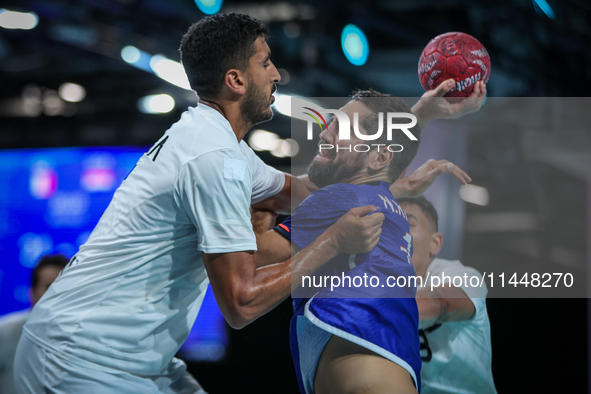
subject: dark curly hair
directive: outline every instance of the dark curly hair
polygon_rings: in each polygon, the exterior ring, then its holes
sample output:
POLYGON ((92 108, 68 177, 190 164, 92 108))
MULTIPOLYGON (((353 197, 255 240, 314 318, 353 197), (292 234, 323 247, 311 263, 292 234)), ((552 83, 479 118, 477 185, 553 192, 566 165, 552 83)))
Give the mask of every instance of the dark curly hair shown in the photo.
POLYGON ((216 98, 223 85, 224 76, 227 70, 234 68, 244 72, 248 67, 250 58, 255 54, 254 43, 258 37, 268 38, 268 28, 262 23, 247 15, 235 13, 217 14, 203 19, 193 24, 182 38, 180 49, 181 59, 192 88, 200 96, 206 98, 216 98))
MULTIPOLYGON (((399 112, 412 113, 407 104, 401 99, 388 94, 381 93, 370 88, 366 90, 358 90, 353 93, 352 99, 360 102, 374 113, 360 120, 361 124, 369 134, 375 133, 378 128, 379 120, 378 113, 383 113, 383 122, 384 131, 381 137, 371 143, 388 145, 393 144, 398 144, 403 146, 403 150, 395 155, 388 168, 388 177, 392 183, 397 179, 413 160, 417 153, 420 141, 421 130, 418 124, 408 130, 419 140, 415 141, 410 140, 405 134, 400 131, 392 133, 392 140, 387 140, 386 125, 388 112, 399 112)), ((408 123, 408 118, 393 118, 394 123, 408 123)))

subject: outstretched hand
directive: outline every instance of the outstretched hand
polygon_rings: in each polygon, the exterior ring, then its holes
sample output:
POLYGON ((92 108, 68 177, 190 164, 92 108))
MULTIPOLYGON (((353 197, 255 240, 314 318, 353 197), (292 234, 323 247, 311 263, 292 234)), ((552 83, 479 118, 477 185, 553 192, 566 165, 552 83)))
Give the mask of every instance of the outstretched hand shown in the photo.
POLYGON ((430 159, 409 176, 398 180, 389 188, 395 198, 413 198, 421 196, 441 174, 447 173, 451 175, 464 185, 472 181, 468 174, 456 165, 446 160, 436 160, 430 159))
POLYGON ((378 212, 368 215, 377 209, 375 206, 370 205, 351 209, 329 228, 333 233, 339 253, 354 254, 369 253, 377 244, 382 231, 381 227, 385 218, 384 214, 378 212))
POLYGON ((426 92, 413 107, 412 111, 417 117, 418 122, 421 127, 425 125, 429 122, 436 119, 452 118, 456 119, 466 114, 478 111, 484 102, 487 92, 484 82, 480 81, 475 83, 472 93, 467 97, 462 98, 460 97, 446 98, 442 97, 449 92, 454 87, 455 83, 454 79, 449 79, 440 84, 437 88, 426 92))

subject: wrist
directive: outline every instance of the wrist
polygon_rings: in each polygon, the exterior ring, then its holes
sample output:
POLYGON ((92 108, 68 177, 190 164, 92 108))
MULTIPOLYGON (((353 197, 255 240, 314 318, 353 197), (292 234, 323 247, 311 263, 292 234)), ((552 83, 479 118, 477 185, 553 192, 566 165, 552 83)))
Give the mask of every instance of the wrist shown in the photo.
POLYGON ((405 178, 397 180, 397 181, 391 185, 390 190, 395 199, 411 197, 410 188, 408 180, 405 178))
POLYGON ((341 253, 341 249, 339 239, 338 231, 334 229, 334 224, 330 227, 319 237, 320 245, 327 249, 328 252, 336 256, 341 253))
POLYGON ((417 124, 421 129, 430 121, 426 116, 423 110, 423 107, 420 100, 411 108, 411 112, 416 116, 417 120, 417 124))

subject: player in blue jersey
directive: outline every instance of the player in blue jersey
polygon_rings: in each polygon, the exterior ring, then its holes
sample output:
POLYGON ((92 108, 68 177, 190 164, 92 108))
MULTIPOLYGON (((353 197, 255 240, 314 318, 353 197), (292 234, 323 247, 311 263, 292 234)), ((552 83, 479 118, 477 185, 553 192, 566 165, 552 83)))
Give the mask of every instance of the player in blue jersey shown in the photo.
MULTIPOLYGON (((416 274, 411 262, 412 246, 408 221, 391 191, 398 191, 395 185, 390 186, 405 170, 416 154, 419 141, 411 141, 401 133, 395 134, 388 144, 401 144, 405 149, 397 153, 379 146, 367 152, 357 152, 345 147, 364 142, 355 136, 348 140, 340 140, 336 118, 320 136, 320 144, 337 146, 342 149, 321 150, 308 169, 309 180, 323 189, 313 192, 293 213, 289 219, 257 239, 259 254, 267 256, 267 263, 284 258, 309 244, 350 208, 361 205, 376 205, 385 216, 379 243, 370 253, 357 256, 339 255, 309 278, 302 278, 302 283, 291 283, 294 290, 294 315, 291 325, 291 347, 301 391, 305 393, 416 393, 420 388, 420 366, 418 327, 418 312, 415 298, 417 285, 411 281, 416 274), (389 278, 408 285, 396 287, 386 285, 389 278)), ((358 93, 342 109, 352 120, 354 113, 358 112, 362 134, 377 129, 379 112, 410 112, 402 100, 370 90, 358 93)), ((470 179, 463 173, 453 174, 463 182, 470 179)), ((418 138, 421 131, 415 128, 410 131, 418 138)), ((376 145, 385 141, 376 140, 376 145)), ((448 163, 429 163, 439 165, 448 163)))

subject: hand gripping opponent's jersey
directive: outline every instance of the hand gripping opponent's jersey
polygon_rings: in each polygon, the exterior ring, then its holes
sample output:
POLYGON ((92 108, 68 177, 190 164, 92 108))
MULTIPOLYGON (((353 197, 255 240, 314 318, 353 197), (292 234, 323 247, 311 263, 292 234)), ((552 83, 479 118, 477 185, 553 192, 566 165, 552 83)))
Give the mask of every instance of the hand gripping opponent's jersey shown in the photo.
POLYGON ((420 389, 420 344, 418 334, 418 311, 416 303, 416 273, 412 264, 412 239, 405 214, 392 195, 386 182, 370 185, 335 184, 314 192, 294 211, 293 215, 274 229, 302 249, 312 242, 351 208, 374 204, 385 216, 379 243, 370 253, 357 256, 339 255, 320 268, 311 278, 304 278, 300 287, 293 294, 294 315, 291 325, 291 341, 292 353, 302 392, 313 393, 313 379, 320 354, 330 335, 322 341, 309 333, 320 328, 322 332, 339 336, 373 351, 405 368, 413 378, 416 386, 420 389), (307 346, 309 341, 317 341, 313 346, 307 346), (310 331, 310 325, 316 326, 310 331))

